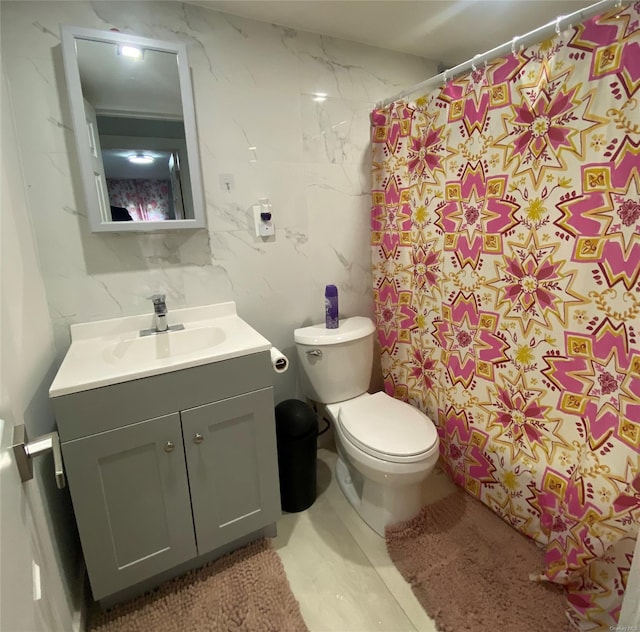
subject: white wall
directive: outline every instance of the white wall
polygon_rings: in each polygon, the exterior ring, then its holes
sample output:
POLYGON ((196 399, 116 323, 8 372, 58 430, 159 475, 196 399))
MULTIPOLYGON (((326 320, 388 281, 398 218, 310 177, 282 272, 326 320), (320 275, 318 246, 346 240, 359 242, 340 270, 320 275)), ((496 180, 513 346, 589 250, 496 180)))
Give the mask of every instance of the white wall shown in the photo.
POLYGON ((0 413, 2 436, 0 467, 1 486, 0 629, 12 632, 42 630, 71 630, 76 610, 75 597, 79 548, 68 490, 57 490, 51 460, 39 457, 34 464, 35 478, 24 484, 20 482, 10 449, 13 426, 25 423, 30 439, 54 429, 55 423, 47 394, 55 361, 52 330, 27 202, 24 182, 20 170, 20 156, 13 123, 9 89, 2 72, 1 244, 0 389, 0 413), (34 602, 32 561, 39 566, 41 574, 41 598, 34 602))
MULTIPOLYGON (((3 59, 15 101, 17 126, 30 207, 34 223, 58 355, 67 350, 69 323, 147 312, 151 309, 146 297, 159 289, 167 293, 169 309, 235 299, 240 315, 292 358, 293 328, 323 319, 323 288, 328 282, 339 285, 342 316, 372 313, 369 237, 369 113, 375 102, 435 73, 435 64, 419 58, 221 14, 201 7, 169 2, 1 2, 3 59), (94 235, 89 232, 76 167, 59 43, 59 24, 110 29, 187 43, 192 70, 209 230, 145 235, 94 235), (271 198, 277 232, 274 243, 264 243, 254 236, 249 207, 261 197, 271 198), (233 174, 236 188, 229 192, 221 188, 220 174, 233 174), (322 104, 313 100, 314 91, 330 95, 322 104)), ((276 399, 295 396, 296 366, 276 380, 276 399)))

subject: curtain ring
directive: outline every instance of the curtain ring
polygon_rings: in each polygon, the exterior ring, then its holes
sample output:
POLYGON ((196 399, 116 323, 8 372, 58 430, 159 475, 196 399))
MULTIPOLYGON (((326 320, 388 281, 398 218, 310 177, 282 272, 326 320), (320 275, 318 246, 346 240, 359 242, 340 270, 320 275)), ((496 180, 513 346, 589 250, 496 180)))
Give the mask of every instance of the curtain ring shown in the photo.
POLYGON ((447 77, 448 69, 445 69, 443 73, 443 80, 445 87, 447 84, 447 77))
POLYGON ((519 38, 519 36, 515 36, 514 38, 513 36, 511 50, 513 56, 516 57, 516 44, 519 38))
POLYGON ((473 72, 477 72, 477 68, 475 62, 476 59, 481 56, 480 54, 476 54, 473 58, 472 60, 471 67, 473 72))
POLYGON ((560 36, 561 32, 560 27, 560 23, 563 17, 564 16, 559 16, 556 18, 556 22, 555 31, 557 36, 560 36))

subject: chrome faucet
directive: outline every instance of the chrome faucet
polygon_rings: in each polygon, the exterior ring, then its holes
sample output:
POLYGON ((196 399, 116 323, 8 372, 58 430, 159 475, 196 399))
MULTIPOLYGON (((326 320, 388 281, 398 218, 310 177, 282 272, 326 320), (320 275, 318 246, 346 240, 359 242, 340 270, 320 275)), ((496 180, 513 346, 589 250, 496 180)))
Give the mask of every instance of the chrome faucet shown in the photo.
POLYGON ((140 336, 146 336, 154 334, 166 333, 170 331, 183 330, 184 326, 180 324, 168 326, 167 314, 166 297, 164 294, 157 294, 150 297, 153 303, 154 309, 154 321, 155 327, 143 330, 140 331, 140 336))
POLYGON ((161 294, 151 296, 154 308, 155 328, 156 333, 166 332, 168 329, 167 317, 166 296, 161 294))

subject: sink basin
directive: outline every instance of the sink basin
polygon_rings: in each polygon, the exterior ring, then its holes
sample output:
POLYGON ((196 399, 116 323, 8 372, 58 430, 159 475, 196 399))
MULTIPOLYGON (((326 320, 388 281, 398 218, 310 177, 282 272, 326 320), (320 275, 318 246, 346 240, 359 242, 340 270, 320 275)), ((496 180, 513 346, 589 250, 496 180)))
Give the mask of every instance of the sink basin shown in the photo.
POLYGON ((71 345, 49 390, 50 397, 55 397, 168 372, 270 350, 271 343, 238 316, 234 301, 217 304, 169 311, 168 320, 170 325, 183 324, 185 329, 140 337, 140 331, 152 327, 153 315, 149 314, 71 325, 71 345))
POLYGON ((198 327, 200 328, 187 329, 125 340, 115 341, 106 345, 103 352, 104 361, 111 364, 128 363, 133 363, 152 358, 163 359, 196 353, 205 349, 212 350, 226 340, 225 331, 219 327, 198 327))

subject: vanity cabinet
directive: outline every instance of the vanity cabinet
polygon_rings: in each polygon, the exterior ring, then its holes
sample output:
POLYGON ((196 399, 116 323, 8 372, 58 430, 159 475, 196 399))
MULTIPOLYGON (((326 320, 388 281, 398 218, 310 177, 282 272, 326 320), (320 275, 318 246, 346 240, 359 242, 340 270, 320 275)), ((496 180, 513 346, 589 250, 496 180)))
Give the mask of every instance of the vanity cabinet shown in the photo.
POLYGON ((271 367, 267 354, 261 353, 53 398, 66 473, 94 599, 101 600, 190 562, 203 561, 252 534, 262 535, 261 530, 274 525, 280 514, 280 504, 271 367))
POLYGON ((187 476, 179 414, 173 414, 62 444, 62 451, 84 555, 95 599, 99 599, 180 564, 196 556, 197 551, 192 519, 187 476))
POLYGON ((220 401, 181 412, 183 435, 197 546, 199 553, 208 552, 276 520, 280 515, 280 500, 273 416, 273 402, 272 389, 265 389, 245 395, 220 401))

